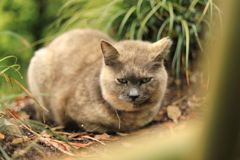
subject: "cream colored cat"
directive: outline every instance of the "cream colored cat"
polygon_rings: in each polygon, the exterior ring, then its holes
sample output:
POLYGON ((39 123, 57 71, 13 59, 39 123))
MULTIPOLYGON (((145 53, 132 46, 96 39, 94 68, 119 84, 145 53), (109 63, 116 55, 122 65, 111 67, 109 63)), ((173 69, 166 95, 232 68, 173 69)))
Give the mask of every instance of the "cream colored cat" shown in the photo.
MULTIPOLYGON (((44 117, 55 121, 60 125, 76 125, 90 132, 127 132, 132 131, 144 126, 153 120, 160 108, 161 102, 166 88, 167 78, 167 74, 163 64, 164 57, 167 54, 172 43, 168 38, 164 38, 153 44, 148 42, 128 40, 124 41, 116 42, 105 34, 97 30, 89 29, 76 29, 67 32, 59 36, 47 47, 37 51, 31 60, 28 72, 28 82, 31 93, 45 93, 53 95, 58 98, 43 96, 36 97, 50 112, 44 112, 44 117)), ((39 107, 36 106, 38 120, 42 117, 39 107)))

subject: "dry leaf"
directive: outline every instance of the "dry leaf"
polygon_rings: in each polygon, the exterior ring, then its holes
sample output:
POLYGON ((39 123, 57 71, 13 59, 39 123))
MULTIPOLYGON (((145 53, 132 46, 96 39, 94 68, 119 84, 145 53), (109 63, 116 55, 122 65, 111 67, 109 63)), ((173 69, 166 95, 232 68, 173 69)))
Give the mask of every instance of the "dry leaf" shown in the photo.
POLYGON ((18 135, 20 138, 21 136, 20 127, 19 129, 18 125, 15 124, 11 122, 11 119, 0 119, 0 126, 4 126, 4 128, 10 132, 10 133, 18 135))
POLYGON ((82 133, 74 133, 69 136, 69 138, 76 138, 84 136, 88 136, 92 137, 96 136, 94 134, 85 132, 80 132, 82 133))
POLYGON ((104 145, 106 145, 106 144, 94 138, 87 136, 82 136, 85 138, 93 140, 100 143, 104 145))
POLYGON ((189 107, 195 107, 199 106, 203 104, 205 100, 205 98, 196 97, 194 94, 192 97, 188 98, 188 99, 187 103, 189 107))
POLYGON ((0 139, 5 139, 5 134, 4 136, 1 132, 0 134, 0 139))
POLYGON ((95 135, 95 137, 94 138, 98 140, 110 140, 110 138, 111 136, 105 133, 104 133, 100 135, 95 135))
POLYGON ((64 142, 59 141, 55 140, 53 140, 49 138, 40 137, 39 140, 40 142, 46 144, 48 146, 52 146, 57 149, 64 153, 70 155, 74 155, 72 156, 76 155, 72 153, 68 151, 67 152, 67 147, 68 145, 64 142))
POLYGON ((127 136, 131 134, 127 133, 117 132, 116 134, 120 136, 127 136))
POLYGON ((171 118, 174 122, 175 123, 177 124, 178 123, 178 119, 181 115, 181 111, 178 106, 168 106, 167 109, 167 113, 169 118, 171 118))
POLYGON ((50 133, 48 133, 44 131, 40 134, 44 137, 47 138, 51 138, 53 135, 50 133))
MULTIPOLYGON (((62 141, 52 139, 47 137, 48 138, 40 137, 39 141, 42 143, 46 144, 47 146, 51 146, 55 148, 56 148, 62 152, 67 154, 70 155, 75 155, 69 151, 72 151, 72 147, 70 146, 66 143, 62 141)), ((86 143, 88 144, 77 143, 67 142, 70 144, 76 149, 80 148, 81 147, 85 147, 91 144, 92 144, 92 142, 86 143)))
MULTIPOLYGON (((68 142, 75 147, 77 149, 81 148, 82 147, 86 147, 90 145, 91 144, 93 143, 91 142, 90 142, 86 144, 78 143, 68 142)), ((70 147, 70 146, 69 145, 69 147, 70 147)))
POLYGON ((11 144, 16 144, 26 142, 31 140, 32 139, 26 136, 18 138, 17 138, 13 140, 11 144))
POLYGON ((52 131, 61 130, 65 127, 63 126, 58 126, 56 127, 52 127, 51 129, 52 131))
POLYGON ((168 122, 164 122, 163 125, 169 127, 175 127, 176 125, 176 124, 168 122))

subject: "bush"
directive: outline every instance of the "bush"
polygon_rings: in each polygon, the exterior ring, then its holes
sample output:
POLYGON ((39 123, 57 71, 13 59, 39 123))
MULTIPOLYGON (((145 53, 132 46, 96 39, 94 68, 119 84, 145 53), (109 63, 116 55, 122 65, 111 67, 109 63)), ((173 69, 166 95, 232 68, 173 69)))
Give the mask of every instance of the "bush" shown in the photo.
POLYGON ((124 0, 112 0, 114 1, 106 0, 102 1, 86 0, 72 0, 65 3, 60 11, 60 16, 53 26, 59 27, 60 33, 71 28, 82 27, 89 27, 96 28, 108 33, 117 40, 124 39, 134 39, 145 40, 154 42, 158 40, 162 37, 169 36, 174 40, 175 44, 172 54, 168 58, 172 59, 172 70, 178 79, 180 75, 180 67, 184 68, 186 75, 188 75, 189 59, 191 56, 192 50, 199 50, 203 51, 203 44, 199 41, 200 37, 208 42, 212 40, 209 32, 213 21, 212 20, 213 14, 217 13, 221 19, 220 9, 210 0, 130 0, 132 1, 124 0), (203 33, 203 29, 205 29, 205 34, 203 33))
MULTIPOLYGON (((23 75, 23 77, 26 77, 27 68, 29 63, 29 61, 33 54, 33 51, 41 47, 40 42, 35 42, 46 36, 47 32, 49 34, 47 26, 55 20, 57 11, 65 0, 52 1, 48 0, 11 0, 0 0, 0 13, 1 17, 0 26, 0 59, 7 56, 12 55, 18 58, 18 62, 21 66, 21 72, 23 75)), ((9 91, 7 84, 4 79, 0 79, 0 84, 1 88, 0 91, 0 95, 9 91)), ((26 80, 22 79, 13 72, 6 71, 7 74, 12 77, 17 79, 21 84, 26 85, 26 80)), ((8 66, 14 63, 15 59, 6 59, 0 63, 0 67, 8 66)))

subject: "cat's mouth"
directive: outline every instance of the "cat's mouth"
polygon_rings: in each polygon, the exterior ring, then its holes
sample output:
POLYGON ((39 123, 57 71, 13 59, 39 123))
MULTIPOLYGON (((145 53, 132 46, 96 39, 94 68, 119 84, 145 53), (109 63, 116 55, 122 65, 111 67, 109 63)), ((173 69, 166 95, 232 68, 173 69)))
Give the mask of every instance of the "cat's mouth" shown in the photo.
POLYGON ((134 106, 138 106, 142 104, 148 100, 150 98, 146 96, 142 97, 135 97, 137 98, 133 97, 135 98, 131 97, 121 96, 118 98, 126 102, 133 104, 134 106))

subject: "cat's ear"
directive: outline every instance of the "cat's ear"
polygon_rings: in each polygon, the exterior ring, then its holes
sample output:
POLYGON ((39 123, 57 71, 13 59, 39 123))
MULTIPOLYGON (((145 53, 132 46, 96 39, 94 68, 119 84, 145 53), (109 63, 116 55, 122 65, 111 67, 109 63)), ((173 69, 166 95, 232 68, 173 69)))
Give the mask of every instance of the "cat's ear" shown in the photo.
POLYGON ((152 46, 154 50, 157 54, 157 55, 154 60, 155 61, 162 61, 164 58, 169 52, 171 45, 172 45, 172 41, 167 37, 166 38, 162 38, 162 39, 152 44, 152 46))
POLYGON ((104 40, 101 40, 100 43, 102 51, 104 57, 104 61, 106 65, 110 65, 110 66, 114 65, 118 62, 117 59, 119 55, 118 51, 108 42, 104 40))

